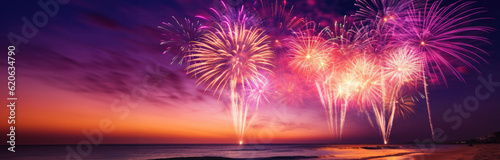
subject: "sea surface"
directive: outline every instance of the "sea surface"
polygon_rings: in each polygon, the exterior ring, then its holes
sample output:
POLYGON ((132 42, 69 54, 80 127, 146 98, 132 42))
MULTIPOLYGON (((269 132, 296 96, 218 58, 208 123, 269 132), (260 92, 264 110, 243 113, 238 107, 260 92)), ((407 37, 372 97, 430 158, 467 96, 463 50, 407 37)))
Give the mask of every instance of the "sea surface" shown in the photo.
MULTIPOLYGON (((75 159, 79 158, 86 159, 194 159, 198 160, 227 159, 253 159, 257 160, 278 159, 300 159, 307 160, 330 159, 412 159, 423 151, 415 145, 338 145, 312 144, 255 144, 251 145, 223 144, 171 144, 161 145, 157 144, 143 145, 145 144, 135 145, 128 144, 126 145, 100 145, 90 148, 83 146, 78 147, 74 145, 42 145, 16 146, 16 154, 2 152, 0 159, 62 159, 75 159)), ((452 149, 457 146, 451 145, 439 145, 435 150, 441 150, 452 149)), ((8 146, 4 146, 5 150, 8 146)))

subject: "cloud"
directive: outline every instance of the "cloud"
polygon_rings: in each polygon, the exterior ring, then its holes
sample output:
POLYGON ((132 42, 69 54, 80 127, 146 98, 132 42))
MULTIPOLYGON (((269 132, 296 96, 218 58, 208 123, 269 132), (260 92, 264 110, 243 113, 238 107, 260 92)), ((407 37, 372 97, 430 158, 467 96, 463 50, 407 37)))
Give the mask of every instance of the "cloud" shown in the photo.
POLYGON ((162 55, 164 47, 160 45, 160 33, 155 27, 161 23, 161 17, 153 17, 152 23, 144 23, 142 15, 154 15, 155 11, 149 11, 143 8, 132 8, 133 12, 126 9, 116 9, 112 11, 92 12, 90 6, 83 4, 74 10, 66 10, 68 15, 75 15, 66 17, 54 22, 46 28, 40 30, 36 38, 32 39, 27 45, 22 47, 23 54, 18 55, 24 62, 18 66, 28 71, 26 75, 35 81, 41 81, 50 86, 109 101, 109 98, 102 97, 119 97, 125 94, 130 94, 135 87, 142 87, 146 78, 150 76, 149 83, 161 82, 155 87, 149 88, 146 101, 157 106, 177 106, 189 102, 197 103, 215 99, 213 95, 204 92, 200 92, 193 79, 185 75, 185 71, 178 65, 170 65, 171 55, 162 55), (125 17, 138 20, 125 21, 112 17, 125 17))

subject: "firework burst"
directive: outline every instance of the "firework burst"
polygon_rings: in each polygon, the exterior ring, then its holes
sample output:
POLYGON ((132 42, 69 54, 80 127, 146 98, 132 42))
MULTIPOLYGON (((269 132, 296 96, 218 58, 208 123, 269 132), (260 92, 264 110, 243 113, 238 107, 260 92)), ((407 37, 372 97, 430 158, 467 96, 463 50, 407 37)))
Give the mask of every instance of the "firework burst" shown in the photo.
POLYGON ((454 59, 458 60, 469 67, 476 69, 469 61, 478 62, 476 59, 483 59, 475 51, 487 53, 468 42, 475 41, 488 42, 486 38, 470 34, 477 32, 490 32, 492 28, 481 26, 471 26, 470 24, 486 18, 475 18, 475 16, 486 11, 479 8, 466 9, 474 3, 470 2, 459 3, 459 1, 447 6, 440 7, 442 1, 437 1, 428 6, 428 0, 423 11, 419 11, 419 9, 414 7, 409 11, 409 18, 406 19, 404 27, 401 27, 399 41, 409 45, 414 48, 421 54, 423 59, 427 64, 426 71, 440 74, 442 80, 446 83, 445 70, 446 68, 462 81, 463 79, 459 73, 451 63, 449 59, 454 59))
POLYGON ((266 0, 262 1, 262 0, 260 2, 261 5, 253 9, 258 11, 257 13, 260 18, 261 22, 260 26, 266 29, 267 34, 269 35, 274 45, 273 45, 276 49, 280 49, 290 42, 286 37, 293 34, 291 33, 293 30, 297 30, 303 27, 305 22, 304 18, 299 17, 292 14, 294 6, 287 8, 286 1, 287 0, 281 1, 266 0))
MULTIPOLYGON (((394 100, 395 107, 395 116, 397 116, 404 119, 409 117, 409 116, 415 112, 415 106, 418 99, 414 97, 412 92, 410 91, 411 89, 406 88, 402 88, 401 87, 400 92, 396 93, 397 94, 393 100, 394 100)), ((390 105, 386 105, 386 110, 389 111, 394 107, 390 105)))
POLYGON ((403 83, 419 79, 423 63, 422 59, 416 50, 410 47, 400 47, 386 56, 384 69, 384 73, 388 80, 402 86, 403 83))
POLYGON ((161 45, 167 46, 167 49, 163 53, 163 54, 167 53, 171 53, 175 54, 175 55, 171 63, 173 63, 178 60, 178 64, 182 64, 192 48, 195 42, 198 41, 206 28, 206 27, 201 25, 201 23, 197 22, 192 22, 187 18, 183 21, 179 21, 173 16, 175 23, 167 23, 163 22, 163 26, 159 26, 158 28, 162 29, 164 33, 166 39, 161 41, 161 45))
POLYGON ((381 87, 380 77, 382 68, 379 64, 378 59, 365 54, 361 56, 355 57, 350 64, 348 71, 353 76, 355 80, 348 80, 351 82, 358 82, 358 84, 354 85, 351 92, 356 92, 355 96, 359 104, 372 105, 378 103, 381 96, 381 87))
POLYGON ((207 84, 207 88, 215 88, 215 92, 219 91, 222 96, 222 90, 229 88, 231 101, 231 109, 232 117, 235 129, 241 141, 245 132, 247 125, 247 120, 249 105, 245 100, 245 90, 253 84, 258 84, 266 78, 261 72, 267 72, 272 73, 271 67, 273 67, 272 60, 274 56, 272 49, 268 46, 268 38, 261 29, 253 27, 247 30, 244 24, 235 23, 234 25, 226 26, 226 28, 221 25, 217 25, 213 31, 209 31, 202 37, 200 41, 195 43, 193 54, 190 55, 192 63, 187 68, 189 74, 197 74, 199 83, 207 84))
POLYGON ((303 99, 308 97, 307 91, 304 89, 303 85, 303 81, 298 77, 292 74, 288 73, 281 73, 281 74, 277 76, 276 91, 275 90, 276 95, 276 99, 281 103, 291 106, 296 106, 304 103, 303 99))
POLYGON ((314 76, 318 72, 328 69, 331 64, 329 64, 331 59, 330 55, 332 47, 328 40, 323 37, 328 36, 327 32, 328 30, 324 29, 317 33, 313 24, 312 29, 307 28, 298 32, 294 32, 294 36, 290 45, 290 49, 289 51, 291 59, 289 63, 290 68, 294 71, 298 73, 302 74, 306 76, 314 76))

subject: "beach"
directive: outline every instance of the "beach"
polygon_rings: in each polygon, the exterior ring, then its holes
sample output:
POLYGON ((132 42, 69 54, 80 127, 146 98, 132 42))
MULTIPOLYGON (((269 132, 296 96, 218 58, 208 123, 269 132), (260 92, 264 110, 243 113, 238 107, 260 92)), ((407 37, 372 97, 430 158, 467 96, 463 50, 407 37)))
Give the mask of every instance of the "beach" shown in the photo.
MULTIPOLYGON (((500 159, 500 144, 477 144, 470 146, 467 144, 448 144, 436 145, 436 149, 432 152, 423 152, 417 145, 411 144, 392 144, 388 145, 366 144, 342 144, 338 145, 320 144, 252 144, 248 145, 226 144, 129 144, 125 145, 103 145, 93 148, 92 152, 83 159, 127 159, 142 160, 161 159, 174 160, 178 159, 183 160, 248 160, 266 160, 281 159, 304 160, 340 159, 363 160, 406 160, 410 159, 423 160, 441 160, 445 159, 464 160, 500 159)), ((32 145, 26 146, 22 145, 16 147, 20 154, 10 156, 6 154, 0 155, 0 159, 68 159, 68 153, 65 145, 32 145)), ((69 159, 75 159, 71 157, 69 159)))
POLYGON ((413 157, 418 160, 435 160, 448 159, 471 160, 480 160, 487 159, 491 160, 496 159, 500 159, 500 144, 475 144, 471 146, 467 145, 461 145, 456 148, 441 150, 431 153, 415 154, 413 157))

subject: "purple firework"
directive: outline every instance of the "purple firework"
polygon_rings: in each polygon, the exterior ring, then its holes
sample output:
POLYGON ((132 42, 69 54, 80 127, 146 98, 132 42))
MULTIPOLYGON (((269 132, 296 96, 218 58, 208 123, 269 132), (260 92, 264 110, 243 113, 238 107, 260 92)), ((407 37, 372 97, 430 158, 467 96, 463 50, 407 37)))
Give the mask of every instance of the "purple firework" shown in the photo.
MULTIPOLYGON (((359 7, 359 10, 353 15, 363 21, 374 21, 376 24, 379 21, 386 21, 393 20, 405 16, 410 7, 412 3, 419 0, 356 0, 355 6, 359 7)), ((414 3, 417 4, 419 3, 414 3)))
POLYGON ((476 69, 468 60, 478 62, 476 58, 483 59, 475 51, 487 53, 469 42, 477 41, 488 42, 486 38, 470 33, 485 32, 492 31, 492 28, 483 26, 471 25, 472 22, 477 22, 488 18, 475 18, 475 16, 486 11, 479 8, 468 9, 473 2, 467 2, 461 3, 459 1, 444 7, 438 7, 442 4, 440 0, 428 5, 428 0, 422 12, 414 7, 409 11, 409 16, 405 19, 405 24, 401 29, 402 33, 398 36, 400 41, 416 48, 422 55, 424 60, 428 65, 424 67, 427 73, 436 73, 441 75, 442 80, 446 83, 445 73, 444 69, 446 68, 463 81, 463 79, 459 73, 451 63, 449 59, 456 59, 470 67, 476 69))
POLYGON ((204 31, 206 27, 202 26, 199 22, 191 22, 189 19, 185 18, 184 21, 179 21, 173 16, 175 23, 170 23, 162 22, 163 26, 158 26, 163 32, 165 39, 161 41, 161 45, 165 45, 167 47, 163 54, 168 53, 176 54, 175 55, 171 63, 173 63, 178 60, 178 64, 182 64, 184 60, 187 56, 185 56, 189 53, 193 46, 194 42, 199 40, 204 31))
POLYGON ((470 33, 487 32, 493 29, 488 27, 471 25, 472 22, 476 22, 487 18, 475 18, 475 16, 486 11, 479 8, 468 9, 473 2, 463 2, 459 1, 443 7, 440 7, 442 1, 439 0, 429 5, 429 1, 426 1, 423 10, 419 10, 414 6, 410 9, 408 17, 405 20, 404 25, 400 28, 401 34, 397 36, 401 42, 417 49, 420 53, 424 62, 422 75, 429 121, 432 138, 435 139, 434 134, 429 103, 427 81, 425 75, 437 74, 441 75, 441 79, 446 85, 445 69, 449 70, 462 81, 464 80, 452 64, 450 60, 455 59, 472 68, 477 69, 467 60, 478 62, 476 58, 484 60, 475 51, 487 53, 476 46, 469 43, 477 41, 488 42, 486 38, 470 33))

